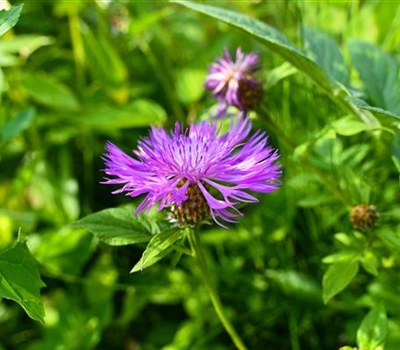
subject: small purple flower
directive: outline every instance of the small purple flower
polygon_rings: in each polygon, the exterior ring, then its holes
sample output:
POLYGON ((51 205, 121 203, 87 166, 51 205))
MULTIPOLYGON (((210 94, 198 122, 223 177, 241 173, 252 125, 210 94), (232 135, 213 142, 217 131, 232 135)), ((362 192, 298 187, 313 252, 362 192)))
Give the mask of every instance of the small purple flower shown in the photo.
POLYGON ((149 210, 153 206, 158 204, 158 211, 169 206, 173 218, 180 226, 191 225, 213 218, 219 225, 223 226, 218 219, 228 222, 237 222, 233 219, 243 214, 236 207, 243 202, 258 202, 257 198, 246 191, 266 193, 276 190, 280 184, 281 166, 275 163, 279 156, 277 151, 267 145, 267 135, 259 130, 247 139, 252 126, 249 118, 238 118, 226 133, 222 133, 215 123, 203 122, 191 124, 186 130, 177 122, 173 131, 169 134, 162 128, 151 127, 150 135, 141 139, 138 143, 137 150, 133 151, 136 157, 130 157, 109 141, 106 146, 107 153, 102 156, 106 166, 104 171, 108 177, 104 183, 123 185, 115 193, 125 192, 127 196, 135 197, 144 194, 144 198, 135 213, 149 210))
POLYGON ((213 96, 217 98, 219 102, 219 109, 217 113, 217 118, 221 117, 226 111, 229 106, 234 106, 244 112, 251 110, 259 105, 263 96, 264 91, 261 82, 253 76, 261 67, 259 63, 259 57, 255 52, 245 55, 239 46, 236 51, 236 59, 233 61, 228 51, 224 50, 223 58, 217 58, 217 61, 210 66, 209 73, 206 78, 205 84, 205 88, 211 91, 213 96))

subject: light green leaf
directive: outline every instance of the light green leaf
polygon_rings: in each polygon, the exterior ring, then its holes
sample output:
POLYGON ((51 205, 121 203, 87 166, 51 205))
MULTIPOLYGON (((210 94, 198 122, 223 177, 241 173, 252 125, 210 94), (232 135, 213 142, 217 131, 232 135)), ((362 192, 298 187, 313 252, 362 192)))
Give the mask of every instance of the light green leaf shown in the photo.
POLYGON ((374 253, 370 250, 365 250, 362 255, 360 259, 361 264, 365 271, 375 276, 378 276, 378 271, 379 263, 378 259, 374 253))
POLYGON ((24 4, 20 4, 15 6, 11 7, 11 9, 7 11, 4 10, 0 11, 0 36, 4 35, 8 30, 15 26, 18 21, 21 12, 24 4))
POLYGON ((25 243, 21 241, 17 241, 12 247, 0 253, 0 297, 13 300, 20 304, 29 316, 34 319, 44 323, 44 309, 40 293, 40 289, 46 285, 41 281, 36 265, 36 261, 32 256, 25 243))
POLYGON ((169 248, 178 240, 182 237, 182 230, 177 228, 173 228, 159 233, 152 238, 138 263, 132 268, 131 273, 141 271, 146 268, 152 265, 169 253, 169 248))
POLYGON ((383 305, 380 305, 373 308, 364 318, 357 332, 357 344, 360 349, 365 350, 377 350, 379 346, 383 344, 386 338, 387 334, 387 318, 385 309, 383 305))
POLYGON ((192 103, 196 101, 201 97, 204 92, 203 86, 205 78, 205 70, 186 68, 179 70, 176 74, 176 86, 177 94, 180 100, 184 103, 188 104, 192 103))
POLYGON ((55 77, 40 73, 31 73, 25 72, 20 75, 20 82, 28 95, 35 101, 50 108, 74 111, 79 109, 79 102, 69 88, 57 79, 55 77))
POLYGON ((322 283, 323 289, 323 300, 325 304, 337 294, 343 290, 353 279, 356 275, 359 268, 359 264, 357 260, 353 260, 346 262, 338 262, 331 265, 324 274, 322 283))
POLYGON ((28 128, 32 123, 36 115, 36 109, 30 108, 21 112, 14 118, 8 122, 3 125, 0 131, 0 138, 4 140, 8 140, 12 138, 28 128))
POLYGON ((268 90, 270 88, 280 81, 291 75, 295 74, 298 70, 294 66, 287 62, 285 62, 280 65, 272 69, 267 71, 265 77, 265 85, 268 90))
POLYGON ((365 89, 376 106, 396 114, 400 113, 400 94, 398 80, 399 64, 396 59, 385 52, 377 46, 371 43, 359 40, 351 40, 349 47, 352 60, 364 84, 365 89))
POLYGON ((81 229, 74 229, 70 227, 65 227, 59 230, 50 231, 40 235, 40 237, 36 243, 35 251, 32 249, 36 259, 52 273, 71 274, 79 274, 83 266, 93 252, 94 245, 93 243, 94 237, 88 231, 81 229))
POLYGON ((349 71, 346 65, 338 45, 334 40, 324 33, 313 28, 305 27, 304 32, 305 46, 311 56, 314 60, 323 70, 332 82, 337 81, 344 85, 348 85, 349 75, 349 71))
POLYGON ((103 131, 112 131, 118 129, 137 127, 146 127, 150 125, 161 125, 167 119, 167 115, 164 109, 158 104, 152 101, 143 99, 139 99, 120 107, 100 106, 82 115, 76 116, 76 123, 81 123, 95 129, 103 131))
POLYGON ((309 76, 313 81, 322 87, 330 89, 330 85, 329 80, 321 68, 313 61, 309 58, 297 47, 286 38, 283 33, 261 21, 233 11, 222 8, 185 1, 178 1, 179 4, 222 21, 240 29, 250 34, 259 40, 272 51, 279 55, 296 67, 305 74, 309 76))
POLYGON ((159 226, 146 215, 135 215, 133 207, 122 207, 120 208, 112 208, 103 210, 89 215, 71 224, 72 227, 78 227, 85 228, 102 241, 110 245, 116 246, 148 242, 154 234, 159 233, 159 226))
POLYGON ((353 250, 346 250, 344 251, 340 251, 329 255, 324 257, 322 260, 323 263, 330 264, 341 262, 347 262, 352 260, 357 256, 358 252, 353 250))
POLYGON ((316 302, 321 302, 321 292, 320 288, 317 284, 312 278, 308 276, 292 270, 281 270, 267 269, 265 272, 266 277, 274 282, 282 289, 284 293, 298 297, 307 300, 311 300, 315 303, 316 302))
POLYGON ((363 122, 355 117, 354 115, 349 115, 335 121, 331 125, 337 134, 345 136, 352 136, 364 131, 372 130, 376 129, 374 126, 368 125, 363 122))

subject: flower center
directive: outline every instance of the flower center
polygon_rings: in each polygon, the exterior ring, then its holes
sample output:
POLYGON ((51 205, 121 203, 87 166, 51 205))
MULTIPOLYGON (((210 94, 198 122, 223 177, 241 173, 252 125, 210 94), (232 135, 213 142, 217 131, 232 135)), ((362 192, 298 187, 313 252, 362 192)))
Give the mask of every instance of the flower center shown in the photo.
MULTIPOLYGON (((174 203, 171 207, 171 216, 170 214, 171 221, 176 222, 180 227, 189 226, 193 226, 200 222, 205 221, 210 218, 210 209, 206 200, 204 196, 199 188, 196 184, 191 183, 188 187, 186 193, 187 197, 188 197, 186 201, 182 202, 179 206, 174 203)), ((182 180, 179 185, 182 187, 186 180, 182 180)))
POLYGON ((350 219, 352 224, 354 228, 364 230, 369 230, 375 225, 379 218, 379 215, 374 205, 369 205, 361 204, 353 207, 350 213, 350 219))

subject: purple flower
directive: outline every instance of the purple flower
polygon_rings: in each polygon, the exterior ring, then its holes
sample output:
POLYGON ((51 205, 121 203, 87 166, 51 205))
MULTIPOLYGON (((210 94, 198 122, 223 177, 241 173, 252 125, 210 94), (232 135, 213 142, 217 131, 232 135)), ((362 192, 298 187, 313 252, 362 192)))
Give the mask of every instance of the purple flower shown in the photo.
POLYGON ((123 186, 112 193, 124 193, 128 196, 135 197, 141 195, 146 195, 138 207, 136 213, 148 210, 157 203, 159 210, 169 206, 173 220, 181 226, 192 225, 213 218, 219 225, 223 226, 218 219, 228 222, 236 222, 234 219, 242 214, 237 207, 242 202, 258 202, 257 198, 247 191, 266 193, 276 190, 280 184, 281 166, 275 163, 279 156, 277 151, 267 145, 267 135, 259 130, 248 138, 252 126, 249 118, 238 118, 226 133, 222 133, 215 123, 203 122, 191 124, 186 130, 177 122, 173 131, 169 134, 162 128, 151 127, 150 135, 141 139, 138 143, 137 150, 133 151, 136 157, 130 157, 109 141, 106 146, 107 153, 102 156, 106 166, 104 171, 108 177, 103 184, 117 184, 123 186))
POLYGON ((259 57, 255 52, 245 55, 239 46, 236 51, 236 59, 233 61, 228 51, 224 50, 223 58, 217 58, 217 61, 210 66, 209 73, 206 78, 205 84, 205 88, 211 91, 213 96, 217 98, 219 102, 219 109, 217 113, 217 118, 222 116, 226 111, 229 106, 235 106, 240 110, 245 112, 255 108, 259 105, 263 96, 263 88, 261 82, 254 77, 254 73, 260 70, 259 57))

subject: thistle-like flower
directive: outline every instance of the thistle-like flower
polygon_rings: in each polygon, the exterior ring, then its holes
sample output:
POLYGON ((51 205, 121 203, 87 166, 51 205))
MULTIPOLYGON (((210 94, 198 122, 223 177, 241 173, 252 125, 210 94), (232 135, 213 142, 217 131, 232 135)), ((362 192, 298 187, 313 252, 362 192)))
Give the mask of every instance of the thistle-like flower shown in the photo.
POLYGON ((228 222, 237 222, 233 219, 243 215, 236 206, 243 202, 258 202, 257 198, 247 191, 266 193, 276 190, 280 184, 281 166, 275 163, 279 156, 277 151, 267 145, 266 132, 258 131, 248 138, 252 126, 249 118, 240 118, 231 122, 231 128, 225 133, 221 133, 216 123, 203 122, 191 124, 186 130, 177 122, 173 131, 169 134, 162 128, 151 127, 150 136, 140 139, 137 149, 133 152, 136 157, 130 157, 109 141, 106 146, 107 151, 103 157, 106 167, 104 171, 108 177, 103 183, 123 185, 113 193, 124 193, 128 196, 134 197, 145 194, 144 199, 137 208, 136 213, 149 210, 153 205, 158 205, 158 210, 169 207, 174 221, 180 226, 192 226, 199 222, 205 222, 212 218, 221 226, 219 219, 228 222))
POLYGON ((228 51, 224 49, 223 58, 217 58, 216 62, 211 65, 205 83, 205 88, 211 91, 213 96, 217 98, 219 102, 219 106, 216 117, 219 118, 224 114, 229 106, 235 106, 241 111, 246 112, 255 108, 259 105, 262 99, 264 90, 261 82, 253 74, 262 68, 259 63, 259 57, 256 53, 244 54, 239 46, 236 51, 235 61, 233 61, 228 51))

